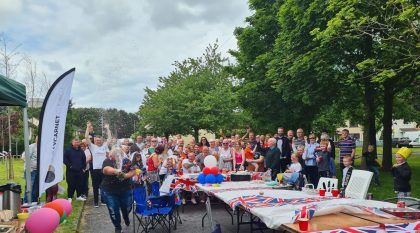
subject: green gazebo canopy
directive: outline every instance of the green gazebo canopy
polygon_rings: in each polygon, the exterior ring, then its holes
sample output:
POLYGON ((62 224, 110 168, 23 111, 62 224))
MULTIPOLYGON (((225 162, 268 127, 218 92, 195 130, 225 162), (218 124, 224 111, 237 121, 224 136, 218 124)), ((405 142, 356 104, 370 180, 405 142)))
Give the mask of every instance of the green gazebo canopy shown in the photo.
POLYGON ((24 85, 18 82, 1 75, 0 76, 0 106, 18 106, 25 107, 27 106, 26 97, 26 89, 24 85))

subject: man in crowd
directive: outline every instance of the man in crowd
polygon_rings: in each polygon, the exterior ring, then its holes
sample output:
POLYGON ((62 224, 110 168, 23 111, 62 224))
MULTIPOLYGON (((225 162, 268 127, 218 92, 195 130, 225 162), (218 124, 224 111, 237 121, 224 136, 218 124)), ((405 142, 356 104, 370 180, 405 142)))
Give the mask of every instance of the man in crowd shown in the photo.
POLYGON ((281 153, 278 147, 276 147, 276 139, 274 138, 270 138, 268 141, 268 149, 265 156, 264 155, 265 161, 264 159, 266 169, 271 169, 272 180, 275 180, 277 173, 281 172, 280 171, 280 159, 281 153))
MULTIPOLYGON (((24 160, 29 159, 30 161, 30 178, 32 190, 30 196, 31 194, 31 200, 32 202, 36 202, 38 198, 37 195, 39 187, 39 183, 37 182, 39 174, 37 168, 37 149, 38 137, 36 137, 34 143, 30 145, 29 146, 29 150, 27 154, 25 151, 22 157, 24 160)), ((27 187, 25 187, 25 191, 24 202, 27 203, 28 201, 28 196, 27 198, 28 192, 27 187)), ((26 179, 26 172, 24 172, 24 175, 26 179)))
MULTIPOLYGON (((108 124, 105 124, 105 128, 107 132, 107 139, 105 143, 102 137, 98 136, 94 136, 94 143, 91 143, 89 139, 87 142, 88 146, 92 154, 92 163, 93 167, 92 176, 92 182, 94 197, 94 206, 99 208, 99 189, 103 178, 102 165, 104 161, 108 156, 109 151, 108 144, 111 140, 112 136, 111 137, 111 132, 108 124)), ((89 132, 93 131, 93 127, 91 122, 89 121, 86 129, 85 138, 89 138, 89 132)), ((101 194, 101 201, 104 206, 105 204, 103 198, 101 194)))
POLYGON ((306 142, 304 135, 304 132, 302 128, 298 128, 296 132, 297 136, 297 137, 293 142, 293 151, 296 152, 298 147, 301 146, 305 146, 306 142))
POLYGON ((207 146, 203 146, 202 151, 196 158, 196 160, 201 169, 202 169, 206 166, 204 164, 204 160, 209 154, 209 148, 207 146))
POLYGON ((284 135, 284 129, 283 127, 279 127, 278 130, 277 135, 278 133, 277 142, 277 147, 280 151, 281 155, 280 157, 280 161, 281 167, 280 165, 281 172, 284 172, 287 168, 288 165, 290 165, 291 159, 290 146, 288 138, 284 135))
POLYGON ((86 157, 84 151, 80 147, 80 140, 76 138, 72 140, 71 147, 67 149, 64 155, 63 161, 66 166, 66 178, 68 186, 68 199, 72 199, 75 191, 76 191, 77 195, 77 200, 84 201, 87 199, 84 195, 84 188, 83 186, 84 174, 86 166, 86 157))
POLYGON ((338 144, 337 146, 339 147, 340 151, 339 150, 340 162, 340 169, 343 170, 345 166, 344 166, 343 162, 343 158, 346 156, 350 156, 350 157, 354 162, 355 150, 355 143, 351 137, 349 135, 349 130, 347 129, 343 129, 342 132, 341 139, 338 144))
POLYGON ((143 137, 140 135, 136 137, 136 143, 135 141, 136 146, 141 150, 139 151, 143 150, 143 149, 145 145, 145 143, 143 141, 143 137))

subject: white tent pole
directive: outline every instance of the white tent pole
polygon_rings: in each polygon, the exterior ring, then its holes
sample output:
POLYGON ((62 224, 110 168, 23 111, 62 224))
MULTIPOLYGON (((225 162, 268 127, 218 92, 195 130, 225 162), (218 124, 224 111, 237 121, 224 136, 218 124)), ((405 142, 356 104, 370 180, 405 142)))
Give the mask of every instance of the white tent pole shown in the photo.
POLYGON ((28 192, 24 194, 28 196, 27 197, 28 203, 32 203, 33 200, 31 199, 32 197, 31 192, 32 194, 32 188, 30 166, 31 160, 29 152, 29 136, 28 117, 27 110, 26 106, 23 110, 24 131, 24 136, 25 156, 25 167, 27 191, 28 192))

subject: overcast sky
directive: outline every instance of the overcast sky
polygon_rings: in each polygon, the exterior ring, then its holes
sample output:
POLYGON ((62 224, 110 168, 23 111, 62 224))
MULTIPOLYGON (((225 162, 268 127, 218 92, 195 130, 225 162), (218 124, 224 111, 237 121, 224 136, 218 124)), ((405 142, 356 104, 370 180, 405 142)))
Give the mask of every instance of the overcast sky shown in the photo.
MULTIPOLYGON (((251 14, 246 0, 119 0, 51 0, 41 1, 19 0, 0 0, 0 32, 4 33, 13 44, 22 44, 20 51, 31 56, 38 63, 38 70, 46 73, 51 82, 70 68, 77 67, 72 93, 72 97, 76 107, 99 107, 123 109, 130 112, 137 111, 143 98, 145 86, 153 88, 157 86, 158 76, 166 76, 173 69, 172 63, 177 60, 200 56, 208 44, 218 40, 222 52, 228 57, 227 50, 236 48, 236 40, 232 33, 235 27, 244 25, 245 17, 251 14)), ((23 81, 23 75, 19 73, 17 79, 23 81)))

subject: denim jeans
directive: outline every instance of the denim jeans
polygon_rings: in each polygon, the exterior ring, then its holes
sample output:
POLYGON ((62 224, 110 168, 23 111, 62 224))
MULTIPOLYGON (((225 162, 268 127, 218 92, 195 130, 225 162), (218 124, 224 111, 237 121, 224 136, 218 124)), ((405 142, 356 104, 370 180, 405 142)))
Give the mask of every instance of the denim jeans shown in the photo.
POLYGON ((375 166, 367 166, 368 170, 372 172, 373 174, 373 176, 375 184, 379 185, 380 184, 379 175, 379 167, 375 166))
POLYGON ((121 224, 121 219, 120 210, 125 221, 125 222, 129 222, 129 214, 132 208, 133 198, 132 190, 130 190, 123 192, 111 192, 104 190, 101 189, 101 194, 105 195, 104 196, 105 202, 107 206, 111 220, 116 230, 117 229, 122 229, 121 224))
POLYGON ((335 161, 332 157, 329 161, 330 161, 330 167, 329 165, 330 173, 330 177, 336 177, 336 166, 335 161))
MULTIPOLYGON (((36 170, 34 170, 30 172, 31 178, 32 191, 31 192, 31 198, 32 202, 36 202, 38 199, 38 197, 37 196, 39 183, 37 182, 36 181, 38 177, 38 171, 36 170)), ((25 189, 24 202, 27 203, 28 201, 27 194, 26 196, 27 191, 27 187, 25 185, 25 189)), ((26 172, 24 172, 24 176, 26 180, 26 172)))

